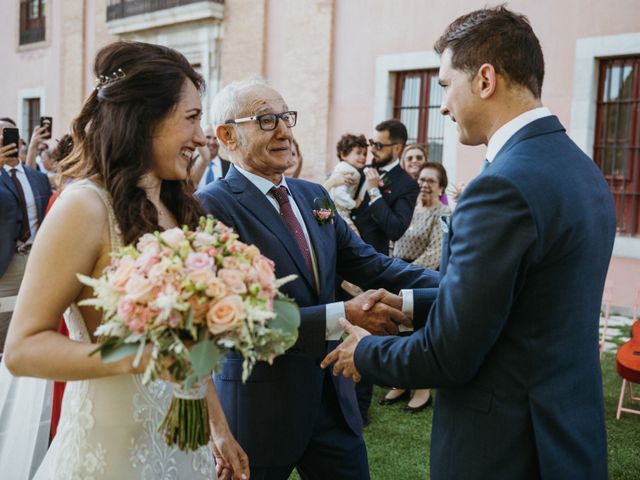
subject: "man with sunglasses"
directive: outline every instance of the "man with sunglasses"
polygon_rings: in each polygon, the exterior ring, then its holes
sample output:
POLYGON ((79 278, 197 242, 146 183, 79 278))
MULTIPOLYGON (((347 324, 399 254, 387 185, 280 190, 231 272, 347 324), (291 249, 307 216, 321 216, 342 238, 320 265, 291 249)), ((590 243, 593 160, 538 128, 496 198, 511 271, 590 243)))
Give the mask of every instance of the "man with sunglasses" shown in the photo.
MULTIPOLYGON (((369 139, 370 149, 373 158, 371 166, 365 170, 359 190, 360 205, 352 211, 352 219, 357 227, 364 242, 374 247, 378 252, 388 255, 390 241, 398 240, 405 232, 410 224, 419 191, 418 185, 400 165, 400 158, 408 137, 405 125, 398 120, 393 119, 382 122, 375 127, 373 138, 369 139)), ((368 414, 372 396, 373 384, 366 382, 356 384, 357 399, 363 422, 368 423, 368 414)))
POLYGON ((274 262, 278 279, 294 273, 297 278, 280 289, 300 305, 301 322, 297 344, 271 364, 258 363, 246 383, 242 383, 242 357, 234 352, 228 355, 215 382, 230 427, 249 458, 252 479, 286 480, 295 467, 303 479, 369 479, 368 463, 353 381, 340 377, 335 377, 319 368, 320 359, 339 344, 340 336, 339 317, 345 317, 371 331, 397 333, 396 321, 404 320, 401 312, 381 303, 365 313, 366 294, 346 302, 335 302, 336 274, 367 288, 385 286, 396 293, 402 288, 437 286, 438 275, 380 254, 354 234, 340 216, 318 222, 313 212, 331 199, 320 185, 299 179, 285 178, 283 173, 293 162, 291 152, 292 130, 298 119, 297 112, 291 111, 280 94, 256 78, 227 85, 213 100, 213 113, 217 137, 233 164, 225 178, 208 185, 197 194, 205 210, 236 230, 243 242, 254 244, 274 262))

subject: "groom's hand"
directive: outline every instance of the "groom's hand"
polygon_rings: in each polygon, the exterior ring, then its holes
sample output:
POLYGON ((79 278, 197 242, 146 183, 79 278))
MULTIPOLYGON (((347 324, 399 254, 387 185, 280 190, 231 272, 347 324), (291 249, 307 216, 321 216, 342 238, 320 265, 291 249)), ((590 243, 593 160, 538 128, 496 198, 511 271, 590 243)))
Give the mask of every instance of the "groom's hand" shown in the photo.
POLYGON ((391 306, 381 301, 375 300, 382 295, 375 295, 372 293, 377 291, 368 291, 344 303, 346 317, 349 322, 377 335, 396 335, 398 332, 398 323, 411 326, 410 320, 405 316, 401 310, 401 299, 400 302, 400 310, 395 306, 391 306))
POLYGON ((333 363, 333 375, 337 376, 341 375, 352 378, 354 382, 360 382, 361 376, 355 367, 354 358, 354 353, 361 339, 371 334, 362 328, 353 325, 344 319, 340 319, 340 325, 345 332, 349 334, 346 340, 341 343, 338 347, 328 354, 320 364, 322 368, 326 368, 333 363))
MULTIPOLYGON (((365 301, 362 308, 366 311, 372 308, 375 304, 380 302, 385 304, 402 312, 403 300, 400 295, 395 295, 383 288, 375 290, 369 290, 363 293, 362 296, 365 301)), ((411 327, 410 323, 401 322, 406 326, 411 327)))

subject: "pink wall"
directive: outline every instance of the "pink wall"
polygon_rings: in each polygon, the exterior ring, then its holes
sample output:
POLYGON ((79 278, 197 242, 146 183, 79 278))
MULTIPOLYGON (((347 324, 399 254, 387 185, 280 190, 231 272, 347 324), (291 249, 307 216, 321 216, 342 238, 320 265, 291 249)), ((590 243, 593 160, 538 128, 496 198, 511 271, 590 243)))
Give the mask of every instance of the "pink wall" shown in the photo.
MULTIPOLYGON (((332 151, 341 134, 349 131, 370 134, 373 124, 373 106, 376 56, 397 53, 431 51, 435 41, 451 21, 463 14, 487 4, 485 0, 476 0, 441 2, 426 2, 422 0, 406 0, 399 2, 384 0, 335 1, 334 57, 329 140, 328 150, 332 151)), ((569 127, 572 94, 575 42, 576 38, 640 31, 640 5, 638 0, 618 0, 607 2, 591 0, 566 0, 559 2, 552 0, 514 0, 509 2, 509 8, 527 15, 541 42, 546 61, 546 72, 542 101, 558 116, 565 126, 569 127)), ((484 147, 467 147, 459 146, 457 150, 457 182, 467 182, 477 173, 484 155, 484 147)))
MULTIPOLYGON (((5 1, 2 5, 0 20, 0 58, 10 60, 8 64, 3 63, 2 82, 2 95, 0 95, 0 116, 8 116, 12 118, 20 125, 21 120, 18 116, 18 95, 20 89, 43 88, 45 97, 45 108, 40 112, 44 115, 55 115, 59 108, 59 92, 60 86, 58 73, 60 52, 60 9, 59 2, 47 2, 47 10, 46 37, 47 44, 45 48, 27 49, 18 52, 19 34, 19 1, 5 1)), ((65 126, 57 124, 54 117, 53 126, 53 136, 62 134, 65 126)), ((21 136, 26 137, 26 133, 21 132, 21 136)))

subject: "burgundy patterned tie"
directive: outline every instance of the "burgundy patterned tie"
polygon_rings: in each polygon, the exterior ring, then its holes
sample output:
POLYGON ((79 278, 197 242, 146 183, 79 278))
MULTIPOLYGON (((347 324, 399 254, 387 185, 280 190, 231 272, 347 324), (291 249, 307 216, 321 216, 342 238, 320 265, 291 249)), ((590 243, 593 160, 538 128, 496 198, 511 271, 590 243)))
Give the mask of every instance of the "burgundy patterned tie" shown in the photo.
POLYGON ((30 239, 31 234, 28 215, 26 202, 23 188, 17 176, 17 169, 12 167, 10 171, 11 175, 11 178, 18 194, 18 199, 22 214, 21 231, 18 239, 23 243, 30 239))
POLYGON ((284 185, 279 187, 273 187, 270 191, 277 201, 280 207, 280 213, 282 217, 293 236, 304 258, 306 264, 310 272, 313 274, 313 270, 311 256, 302 228, 294 213, 289 200, 287 188, 284 185))

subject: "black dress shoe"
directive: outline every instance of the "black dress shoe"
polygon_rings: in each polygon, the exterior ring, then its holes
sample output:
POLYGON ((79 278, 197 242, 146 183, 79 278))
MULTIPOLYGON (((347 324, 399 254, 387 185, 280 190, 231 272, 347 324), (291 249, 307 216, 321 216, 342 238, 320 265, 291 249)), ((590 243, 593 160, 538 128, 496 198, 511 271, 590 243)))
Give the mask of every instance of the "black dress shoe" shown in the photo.
POLYGON ((402 394, 397 397, 392 399, 388 399, 384 397, 378 401, 378 404, 382 406, 392 405, 400 401, 404 400, 409 399, 410 395, 410 390, 405 390, 402 394))
POLYGON ((411 407, 407 405, 404 409, 404 411, 413 414, 417 413, 425 409, 430 405, 432 404, 432 396, 430 396, 424 403, 416 407, 411 407))

